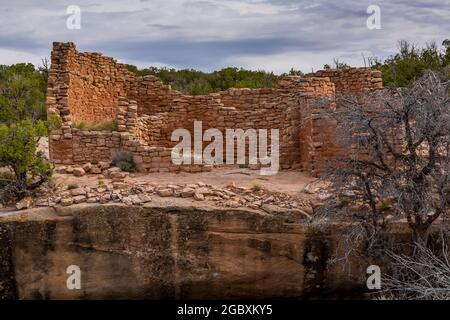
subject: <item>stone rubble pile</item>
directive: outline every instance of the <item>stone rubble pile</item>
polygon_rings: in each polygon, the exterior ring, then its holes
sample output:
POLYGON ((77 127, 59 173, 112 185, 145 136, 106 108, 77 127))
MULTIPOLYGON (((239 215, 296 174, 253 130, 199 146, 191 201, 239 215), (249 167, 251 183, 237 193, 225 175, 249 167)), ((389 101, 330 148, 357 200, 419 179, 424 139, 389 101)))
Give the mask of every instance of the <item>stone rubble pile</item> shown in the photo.
MULTIPOLYGON (((103 171, 103 174, 109 181, 99 180, 97 186, 86 186, 70 185, 62 190, 48 190, 39 195, 33 205, 38 206, 68 206, 83 203, 121 203, 132 206, 141 206, 151 202, 154 197, 180 198, 191 199, 199 202, 206 201, 217 207, 236 208, 247 208, 264 211, 268 213, 279 213, 294 212, 308 218, 313 212, 313 204, 306 198, 295 197, 281 192, 273 192, 256 185, 250 188, 231 184, 225 187, 221 187, 201 182, 189 184, 169 184, 159 185, 149 182, 137 182, 127 181, 128 173, 122 172, 117 168, 112 167, 103 171)), ((23 208, 32 206, 27 202, 28 206, 21 206, 23 208)))
MULTIPOLYGON (((81 166, 60 166, 56 167, 55 172, 61 174, 71 174, 77 177, 79 177, 83 176, 87 174, 101 174, 105 172, 106 170, 110 169, 110 164, 109 162, 99 161, 101 162, 96 162, 92 163, 90 162, 85 164, 81 166)), ((115 168, 119 170, 121 169, 115 168)))

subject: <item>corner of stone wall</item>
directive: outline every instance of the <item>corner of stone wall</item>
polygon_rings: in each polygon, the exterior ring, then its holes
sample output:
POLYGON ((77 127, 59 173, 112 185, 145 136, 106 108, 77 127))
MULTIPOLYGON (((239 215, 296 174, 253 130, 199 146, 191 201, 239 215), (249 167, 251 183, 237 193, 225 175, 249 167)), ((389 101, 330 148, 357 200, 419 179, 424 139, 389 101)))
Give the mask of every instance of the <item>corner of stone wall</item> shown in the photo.
POLYGON ((290 104, 295 106, 298 110, 298 130, 296 136, 291 138, 297 140, 298 150, 296 153, 298 167, 307 172, 314 172, 318 161, 317 156, 317 148, 319 147, 318 136, 320 133, 317 126, 317 118, 324 108, 331 107, 326 101, 334 101, 335 95, 335 86, 328 77, 296 77, 290 76, 282 81, 289 81, 281 85, 290 88, 290 104))
MULTIPOLYGON (((106 86, 111 81, 116 81, 124 87, 118 92, 116 87, 110 90, 114 95, 127 93, 125 89, 134 79, 124 66, 116 63, 114 59, 102 56, 97 53, 78 53, 75 44, 54 42, 51 57, 51 67, 49 71, 47 95, 47 116, 60 116, 62 123, 61 127, 52 131, 49 137, 49 146, 50 160, 57 164, 74 164, 94 160, 110 160, 112 151, 120 147, 120 134, 116 132, 79 130, 73 127, 74 114, 72 108, 76 108, 78 103, 80 103, 79 90, 85 90, 86 86, 92 86, 93 74, 83 74, 79 69, 79 64, 99 66, 114 75, 101 77, 106 86), (112 78, 115 74, 117 79, 112 78)), ((126 101, 125 116, 117 116, 120 131, 125 130, 133 132, 136 124, 137 110, 137 103, 123 97, 120 103, 113 103, 112 108, 118 108, 117 104, 122 104, 126 101)), ((95 87, 95 93, 102 90, 95 87)))
POLYGON ((66 43, 54 42, 51 57, 51 66, 49 72, 48 79, 47 98, 46 102, 47 108, 47 113, 48 117, 57 116, 61 118, 62 123, 61 127, 52 131, 49 137, 49 146, 50 160, 59 164, 69 164, 73 162, 72 133, 71 127, 72 123, 68 103, 68 93, 70 81, 70 75, 68 67, 68 58, 70 53, 76 51, 75 43, 66 43))
POLYGON ((357 68, 329 69, 322 70, 306 75, 309 77, 328 77, 335 85, 337 95, 343 95, 362 92, 369 90, 379 89, 383 88, 381 71, 365 67, 359 67, 357 68))
POLYGON ((119 97, 118 105, 117 120, 118 132, 128 132, 134 134, 136 130, 138 110, 137 102, 133 100, 129 100, 128 98, 124 97, 119 97))
MULTIPOLYGON (((333 120, 326 116, 320 108, 311 108, 309 136, 302 137, 307 140, 308 150, 305 154, 307 158, 302 160, 309 166, 308 170, 315 176, 323 174, 329 166, 333 164, 337 156, 349 151, 338 144, 336 140, 336 129, 338 124, 333 120)), ((319 78, 328 79, 335 85, 335 93, 328 106, 326 104, 321 107, 326 108, 336 107, 335 97, 342 96, 353 96, 365 93, 372 90, 377 90, 383 88, 381 71, 375 70, 368 68, 348 68, 344 69, 333 69, 321 70, 308 75, 309 78, 319 78)), ((313 99, 307 104, 314 104, 313 99)))

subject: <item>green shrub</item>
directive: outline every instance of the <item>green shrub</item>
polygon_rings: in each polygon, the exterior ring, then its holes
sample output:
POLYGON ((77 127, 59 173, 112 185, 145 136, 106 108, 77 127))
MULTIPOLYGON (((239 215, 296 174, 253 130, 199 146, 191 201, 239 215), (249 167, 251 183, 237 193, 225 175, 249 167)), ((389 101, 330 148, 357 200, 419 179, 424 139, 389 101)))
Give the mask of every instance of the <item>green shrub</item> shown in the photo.
POLYGON ((78 123, 74 123, 73 122, 72 127, 82 130, 88 130, 87 128, 87 124, 84 122, 80 122, 78 123))
POLYGON ((9 171, 5 171, 0 173, 0 188, 2 188, 6 186, 10 183, 14 181, 16 178, 14 173, 9 171))
POLYGON ((42 158, 40 154, 36 152, 39 140, 47 131, 43 121, 39 120, 35 124, 30 120, 23 120, 9 124, 0 124, 0 167, 8 167, 14 174, 14 181, 8 184, 7 188, 0 193, 0 201, 7 202, 22 198, 51 178, 53 170, 52 165, 42 158))
POLYGON ((349 205, 351 201, 351 200, 349 196, 342 193, 338 195, 339 202, 339 206, 341 207, 345 207, 349 205))
POLYGON ((50 131, 61 128, 62 124, 62 120, 60 116, 58 115, 51 115, 47 117, 46 125, 49 131, 50 131))
POLYGON ((392 208, 391 201, 387 200, 388 199, 384 199, 377 203, 377 209, 381 211, 387 211, 392 208))
POLYGON ((117 131, 118 129, 117 121, 116 120, 112 120, 112 121, 105 122, 100 124, 90 124, 83 122, 75 123, 71 126, 80 130, 99 131, 117 131))
POLYGON ((134 165, 127 161, 120 161, 115 165, 118 167, 123 171, 128 172, 135 172, 136 170, 134 166, 134 165))
POLYGON ((101 124, 97 126, 94 130, 99 131, 117 131, 118 129, 117 121, 115 120, 111 120, 113 121, 106 122, 101 124))
POLYGON ((93 160, 89 162, 93 165, 98 165, 99 163, 99 161, 97 160, 93 160))
POLYGON ((78 185, 74 183, 72 183, 68 185, 67 188, 69 190, 77 189, 78 187, 78 185))
POLYGON ((257 183, 253 183, 252 187, 251 188, 252 191, 255 192, 260 192, 258 191, 262 190, 262 186, 261 185, 257 183))
POLYGON ((14 173, 9 171, 4 171, 6 172, 1 172, 0 175, 0 179, 5 180, 13 180, 15 179, 15 175, 14 173))
POLYGON ((114 153, 111 164, 114 166, 119 167, 122 171, 129 172, 135 172, 136 170, 136 165, 133 158, 133 155, 130 153, 122 151, 121 151, 114 153))

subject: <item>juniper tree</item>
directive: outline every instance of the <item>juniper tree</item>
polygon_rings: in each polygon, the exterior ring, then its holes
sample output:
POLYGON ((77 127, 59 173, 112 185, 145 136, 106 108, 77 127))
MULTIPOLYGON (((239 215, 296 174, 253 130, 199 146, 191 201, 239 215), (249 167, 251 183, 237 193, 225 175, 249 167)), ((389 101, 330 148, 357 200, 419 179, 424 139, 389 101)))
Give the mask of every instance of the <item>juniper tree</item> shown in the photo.
POLYGON ((385 89, 352 97, 341 97, 337 99, 335 111, 328 109, 324 116, 329 117, 337 123, 336 140, 346 151, 339 155, 323 178, 331 183, 330 190, 332 195, 319 212, 318 217, 331 217, 351 221, 356 226, 349 234, 347 245, 352 246, 355 240, 366 239, 366 249, 375 249, 383 238, 389 220, 394 218, 405 219, 412 231, 414 242, 427 243, 433 223, 442 218, 442 225, 447 228, 449 182, 450 116, 449 83, 443 83, 435 72, 428 71, 410 87, 385 89))
POLYGON ((31 120, 22 120, 9 125, 5 124, 0 124, 0 167, 9 169, 8 174, 0 176, 0 202, 8 202, 15 199, 24 197, 31 190, 40 186, 50 178, 52 173, 52 166, 46 161, 45 161, 40 153, 36 151, 40 137, 45 134, 46 128, 42 121, 38 121, 34 126, 31 120))

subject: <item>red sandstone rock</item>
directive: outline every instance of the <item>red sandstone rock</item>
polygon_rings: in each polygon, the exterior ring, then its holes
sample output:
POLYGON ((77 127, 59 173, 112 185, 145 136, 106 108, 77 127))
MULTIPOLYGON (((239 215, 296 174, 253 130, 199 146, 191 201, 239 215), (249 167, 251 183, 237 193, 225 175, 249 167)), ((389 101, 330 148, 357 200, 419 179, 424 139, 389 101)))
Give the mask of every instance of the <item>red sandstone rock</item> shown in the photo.
POLYGON ((73 173, 75 176, 80 177, 85 175, 85 170, 82 168, 74 168, 73 173))
POLYGON ((71 189, 70 194, 73 196, 86 195, 86 190, 83 188, 77 188, 72 190, 71 189))
POLYGON ((86 173, 89 173, 91 170, 93 166, 91 163, 87 163, 83 165, 82 168, 86 173))
POLYGON ((163 189, 157 190, 158 195, 162 197, 167 197, 172 196, 174 192, 173 193, 173 189, 167 188, 165 189, 163 189))
POLYGON ((192 197, 194 195, 195 191, 194 189, 187 187, 185 188, 183 188, 181 192, 181 196, 184 198, 192 197))
POLYGON ((33 202, 33 199, 31 197, 27 197, 16 203, 16 208, 17 210, 21 210, 30 208, 33 202))
POLYGON ((62 198, 60 202, 61 205, 64 206, 69 206, 73 204, 73 198, 62 198))
POLYGON ((205 198, 203 194, 197 191, 195 192, 194 193, 194 199, 198 201, 202 201, 206 199, 205 198))

